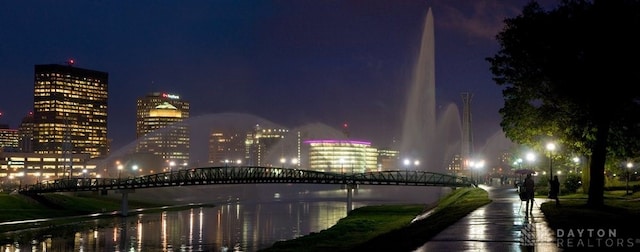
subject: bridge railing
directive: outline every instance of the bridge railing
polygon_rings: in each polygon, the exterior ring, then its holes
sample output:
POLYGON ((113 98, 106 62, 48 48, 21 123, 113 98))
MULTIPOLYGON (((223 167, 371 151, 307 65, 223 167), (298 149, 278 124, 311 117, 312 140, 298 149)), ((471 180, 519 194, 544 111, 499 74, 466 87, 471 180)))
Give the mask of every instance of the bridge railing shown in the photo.
POLYGON ((274 183, 323 184, 349 184, 372 185, 436 186, 459 187, 472 186, 472 182, 465 177, 422 171, 408 171, 404 170, 358 173, 332 173, 301 169, 246 166, 231 166, 227 167, 207 167, 174 171, 135 177, 121 178, 65 178, 33 184, 21 190, 25 193, 38 193, 72 191, 89 191, 146 188, 193 185, 220 184, 251 184, 274 183))

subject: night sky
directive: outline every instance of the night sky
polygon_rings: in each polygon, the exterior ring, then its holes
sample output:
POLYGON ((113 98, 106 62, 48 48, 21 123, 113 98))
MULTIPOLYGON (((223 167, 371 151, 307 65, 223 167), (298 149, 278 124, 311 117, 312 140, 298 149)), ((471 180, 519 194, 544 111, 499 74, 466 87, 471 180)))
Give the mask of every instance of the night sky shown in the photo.
POLYGON ((427 8, 432 7, 435 26, 436 97, 438 106, 443 108, 450 104, 462 105, 461 92, 473 92, 471 107, 476 147, 483 145, 491 135, 500 131, 498 110, 503 106, 501 87, 494 83, 485 58, 493 56, 499 47, 494 37, 502 27, 504 18, 517 15, 527 1, 407 0, 382 0, 182 1, 0 1, 0 86, 2 90, 0 123, 16 129, 22 118, 32 109, 34 64, 63 64, 72 57, 76 62, 75 66, 109 73, 109 133, 114 149, 134 141, 136 99, 151 92, 164 91, 177 94, 191 103, 191 117, 228 113, 244 113, 258 116, 291 128, 310 123, 321 123, 337 128, 348 121, 352 138, 371 140, 375 146, 386 146, 395 137, 399 137, 405 100, 427 8))

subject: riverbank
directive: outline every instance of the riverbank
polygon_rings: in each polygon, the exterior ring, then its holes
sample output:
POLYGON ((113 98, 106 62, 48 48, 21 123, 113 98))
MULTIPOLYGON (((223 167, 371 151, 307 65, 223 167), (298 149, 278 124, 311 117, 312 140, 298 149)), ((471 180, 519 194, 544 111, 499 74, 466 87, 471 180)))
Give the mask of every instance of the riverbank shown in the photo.
MULTIPOLYGON (((368 206, 356 209, 329 229, 292 240, 278 242, 260 252, 318 251, 413 251, 428 241, 438 233, 480 207, 490 202, 485 190, 465 188, 453 191, 430 209, 423 220, 411 222, 410 220, 422 212, 425 206, 413 205, 383 206, 368 206)), ((640 193, 627 194, 623 191, 605 191, 605 205, 600 208, 590 208, 587 204, 587 195, 580 193, 560 196, 560 206, 556 206, 554 200, 539 205, 550 227, 556 232, 560 231, 566 236, 572 235, 573 237, 555 237, 568 242, 569 238, 573 241, 580 230, 606 230, 607 234, 614 233, 617 237, 610 237, 616 241, 623 239, 622 247, 610 248, 614 251, 625 251, 636 248, 637 241, 640 237, 640 230, 630 223, 640 219, 640 193)), ((580 251, 585 250, 585 246, 579 246, 574 242, 575 250, 580 251)), ((573 251, 565 242, 562 247, 566 251, 573 251)))
MULTIPOLYGON (((313 251, 367 251, 376 250, 411 251, 428 241, 440 232, 478 208, 489 202, 486 191, 475 188, 464 188, 453 191, 435 204, 431 206, 419 205, 382 205, 357 208, 331 228, 292 240, 278 242, 261 251, 292 251, 296 250, 313 251), (422 216, 426 218, 414 221, 415 216, 422 216)), ((47 203, 20 194, 0 194, 0 232, 55 226, 59 223, 77 222, 78 218, 94 218, 98 215, 107 217, 119 215, 120 201, 116 198, 111 198, 89 193, 64 195, 56 194, 46 195, 47 203), (52 217, 56 218, 45 222, 41 219, 52 217), (21 224, 19 220, 27 220, 21 224)), ((640 238, 640 232, 628 224, 640 218, 640 193, 627 194, 623 191, 606 191, 605 196, 605 206, 598 209, 592 209, 586 206, 587 196, 583 194, 562 195, 560 199, 561 206, 557 207, 553 202, 543 203, 539 206, 550 226, 555 230, 573 231, 591 229, 613 230, 619 238, 640 238)), ((131 215, 143 212, 159 212, 169 210, 193 209, 194 205, 187 205, 166 207, 156 204, 134 201, 130 201, 131 215)))
POLYGON ((273 246, 259 251, 266 252, 287 251, 411 251, 423 244, 438 233, 479 207, 491 202, 486 191, 478 188, 462 188, 453 191, 432 206, 418 205, 394 205, 368 206, 355 209, 335 225, 328 229, 292 240, 276 242, 273 246), (416 216, 420 216, 424 213, 424 218, 416 219, 416 216))

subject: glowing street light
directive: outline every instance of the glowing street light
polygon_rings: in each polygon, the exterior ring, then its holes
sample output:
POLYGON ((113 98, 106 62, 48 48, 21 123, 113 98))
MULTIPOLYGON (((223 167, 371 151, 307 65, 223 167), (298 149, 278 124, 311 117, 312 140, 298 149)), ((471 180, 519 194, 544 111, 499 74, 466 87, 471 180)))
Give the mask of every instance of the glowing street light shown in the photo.
POLYGON ((123 169, 124 168, 122 164, 118 164, 117 168, 118 170, 118 180, 122 179, 121 178, 121 173, 123 169))
POLYGON ((522 169, 522 165, 523 159, 521 158, 519 158, 515 160, 513 164, 515 165, 513 166, 518 166, 519 169, 522 169))
POLYGON ((175 161, 171 161, 169 162, 170 172, 173 172, 173 168, 176 164, 175 161))
POLYGON ((134 173, 134 177, 135 175, 135 174, 138 170, 139 169, 138 165, 134 165, 133 164, 132 169, 134 173))
POLYGON ((403 162, 404 165, 407 171, 412 164, 413 164, 415 168, 416 167, 420 165, 420 161, 419 160, 415 160, 412 162, 409 158, 405 158, 403 162))
POLYGON ((535 162, 536 158, 536 155, 532 152, 528 152, 525 157, 526 160, 530 163, 531 163, 535 162))
POLYGON ((575 163, 574 169, 574 173, 578 174, 576 173, 578 172, 577 169, 580 164, 580 158, 578 157, 573 157, 572 161, 575 163))
POLYGON ((484 160, 480 160, 478 161, 471 161, 470 163, 470 167, 474 170, 476 174, 475 185, 477 186, 479 182, 479 174, 480 170, 484 167, 485 163, 485 161, 484 160))

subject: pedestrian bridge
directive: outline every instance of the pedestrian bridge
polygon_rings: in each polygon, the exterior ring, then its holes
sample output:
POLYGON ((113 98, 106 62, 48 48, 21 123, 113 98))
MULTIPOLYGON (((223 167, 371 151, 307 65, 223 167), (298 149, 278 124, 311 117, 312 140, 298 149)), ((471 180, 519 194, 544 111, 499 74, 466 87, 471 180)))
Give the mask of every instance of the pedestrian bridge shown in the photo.
POLYGON ((272 184, 276 183, 287 184, 334 184, 345 185, 347 192, 348 209, 350 209, 352 194, 352 190, 361 185, 425 186, 450 187, 469 187, 474 185, 469 178, 423 171, 414 171, 404 170, 357 173, 338 173, 324 172, 301 169, 251 166, 225 166, 223 167, 207 167, 174 171, 141 176, 122 178, 65 178, 28 185, 20 189, 20 193, 27 194, 36 194, 62 192, 95 191, 103 193, 112 190, 122 194, 122 214, 126 215, 128 210, 127 203, 127 194, 132 193, 137 189, 164 187, 208 185, 225 184, 272 184))
POLYGON ((294 184, 331 184, 358 185, 382 185, 415 186, 466 187, 474 185, 467 178, 444 174, 422 171, 388 171, 357 173, 338 173, 324 172, 300 169, 268 167, 242 166, 229 166, 227 167, 208 167, 174 171, 134 177, 120 178, 66 178, 48 181, 27 186, 21 189, 20 193, 33 194, 60 192, 85 191, 98 191, 128 189, 137 189, 161 187, 225 184, 271 184, 275 183, 294 184))

